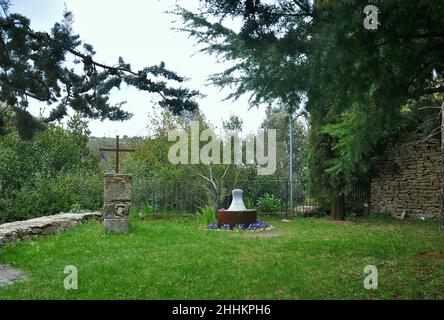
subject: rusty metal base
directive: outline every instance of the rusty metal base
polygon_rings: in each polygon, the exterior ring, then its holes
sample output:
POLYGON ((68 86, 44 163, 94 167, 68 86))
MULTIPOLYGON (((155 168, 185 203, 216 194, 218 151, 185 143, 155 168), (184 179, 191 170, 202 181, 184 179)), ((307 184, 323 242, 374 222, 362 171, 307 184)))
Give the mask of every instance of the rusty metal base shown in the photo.
POLYGON ((239 224, 244 224, 247 228, 251 224, 257 222, 257 211, 255 210, 239 211, 235 211, 219 210, 217 216, 217 223, 219 228, 225 224, 229 224, 231 229, 235 227, 235 226, 239 224))

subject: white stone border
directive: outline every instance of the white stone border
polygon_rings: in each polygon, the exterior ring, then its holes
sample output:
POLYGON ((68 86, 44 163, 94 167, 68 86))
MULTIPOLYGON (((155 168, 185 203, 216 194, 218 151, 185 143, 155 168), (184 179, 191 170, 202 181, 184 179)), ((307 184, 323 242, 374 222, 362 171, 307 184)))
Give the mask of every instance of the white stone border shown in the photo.
POLYGON ((61 231, 72 228, 76 226, 84 223, 90 220, 102 220, 102 212, 85 212, 83 213, 65 213, 49 216, 40 217, 22 221, 11 222, 0 225, 0 248, 7 244, 14 244, 20 241, 29 240, 29 239, 43 235, 47 235, 54 234, 61 231))

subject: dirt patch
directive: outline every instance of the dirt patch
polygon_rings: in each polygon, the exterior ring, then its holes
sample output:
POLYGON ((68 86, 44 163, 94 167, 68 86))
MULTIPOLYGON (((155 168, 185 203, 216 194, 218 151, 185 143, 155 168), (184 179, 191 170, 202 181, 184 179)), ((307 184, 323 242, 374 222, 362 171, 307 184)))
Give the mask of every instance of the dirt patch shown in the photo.
POLYGON ((415 258, 425 260, 444 260, 444 253, 440 252, 421 252, 414 255, 412 256, 415 258))
POLYGON ((256 232, 248 233, 247 232, 246 237, 251 238, 270 238, 282 236, 282 233, 275 231, 272 231, 268 232, 256 232))

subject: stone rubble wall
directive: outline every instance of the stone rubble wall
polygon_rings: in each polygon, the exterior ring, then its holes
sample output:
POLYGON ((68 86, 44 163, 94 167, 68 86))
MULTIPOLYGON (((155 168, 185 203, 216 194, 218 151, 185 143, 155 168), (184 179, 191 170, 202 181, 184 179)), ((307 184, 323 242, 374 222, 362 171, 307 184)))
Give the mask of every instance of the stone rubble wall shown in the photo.
POLYGON ((408 217, 417 218, 423 217, 427 218, 438 217, 440 209, 441 156, 440 143, 440 139, 430 139, 426 141, 419 143, 415 141, 401 142, 391 148, 388 153, 389 155, 382 164, 380 173, 372 179, 370 194, 370 211, 380 213, 386 212, 396 215, 401 215, 404 209, 408 217))
POLYGON ((0 248, 9 243, 13 244, 22 241, 31 239, 37 236, 54 234, 64 230, 72 228, 91 220, 102 220, 102 212, 86 212, 84 213, 63 213, 55 215, 36 218, 17 222, 7 223, 0 225, 0 248))

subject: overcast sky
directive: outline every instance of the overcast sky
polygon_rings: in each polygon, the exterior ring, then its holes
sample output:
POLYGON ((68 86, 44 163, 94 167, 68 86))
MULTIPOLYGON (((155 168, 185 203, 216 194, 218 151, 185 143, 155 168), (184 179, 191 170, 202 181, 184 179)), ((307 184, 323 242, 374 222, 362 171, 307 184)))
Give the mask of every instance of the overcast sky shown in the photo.
MULTIPOLYGON (((80 35, 82 40, 93 45, 97 53, 95 60, 113 65, 121 55, 136 70, 165 61, 167 68, 189 78, 186 86, 200 91, 207 96, 198 100, 201 110, 214 125, 220 126, 222 119, 227 120, 232 113, 240 116, 244 121, 244 133, 257 130, 265 115, 264 108, 258 109, 254 108, 248 111, 249 106, 246 96, 235 102, 221 101, 230 93, 211 86, 205 86, 209 75, 226 69, 229 65, 217 63, 215 57, 199 53, 193 39, 189 39, 186 34, 171 29, 180 25, 173 23, 178 17, 164 12, 173 8, 176 3, 181 3, 189 8, 197 7, 198 0, 177 1, 173 0, 93 0, 12 0, 13 6, 9 11, 23 14, 31 19, 32 28, 36 30, 49 30, 56 21, 60 21, 65 6, 74 13, 74 31, 80 35)), ((111 102, 128 101, 125 109, 135 114, 131 120, 123 122, 91 121, 90 128, 94 136, 113 136, 117 134, 133 136, 146 135, 147 116, 154 109, 153 95, 130 88, 123 88, 119 91, 112 94, 111 102)), ((32 104, 32 113, 38 114, 40 108, 49 108, 44 104, 32 104)))

